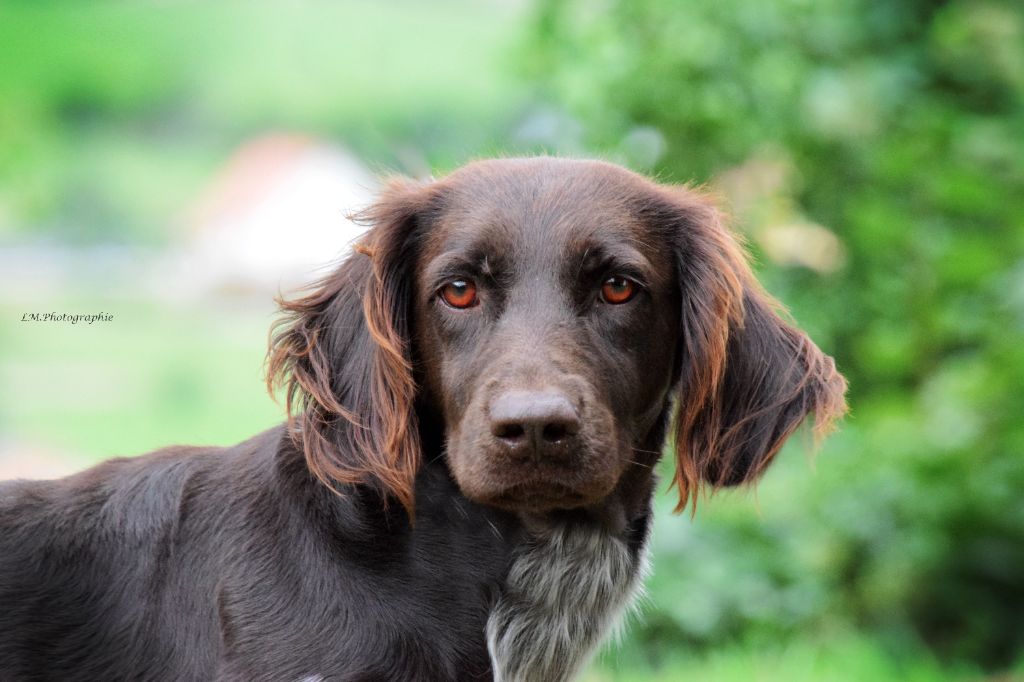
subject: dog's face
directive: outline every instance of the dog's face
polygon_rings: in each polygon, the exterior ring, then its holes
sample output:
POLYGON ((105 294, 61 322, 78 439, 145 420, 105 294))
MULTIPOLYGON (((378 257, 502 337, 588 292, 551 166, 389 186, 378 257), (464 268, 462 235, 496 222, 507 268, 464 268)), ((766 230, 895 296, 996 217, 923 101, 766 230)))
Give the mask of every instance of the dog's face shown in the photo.
POLYGON ((750 273, 744 257, 711 204, 693 190, 663 187, 612 164, 545 158, 480 161, 431 183, 392 182, 364 217, 372 228, 356 253, 307 297, 283 305, 290 315, 272 339, 270 376, 288 387, 289 407, 301 412, 297 434, 312 470, 327 482, 372 484, 413 510, 413 484, 421 458, 421 427, 440 424, 449 468, 465 496, 488 505, 533 513, 598 505, 639 472, 648 479, 672 422, 681 507, 701 484, 730 485, 756 478, 807 413, 816 412, 819 429, 843 412, 845 383, 832 362, 803 334, 783 321, 750 273))
POLYGON ((425 233, 415 274, 416 306, 414 337, 431 403, 439 404, 446 426, 447 458, 462 492, 478 502, 518 510, 536 511, 594 505, 607 496, 634 459, 635 451, 661 419, 672 378, 680 311, 671 236, 654 228, 638 211, 628 174, 602 165, 502 163, 454 175, 444 206, 425 233))

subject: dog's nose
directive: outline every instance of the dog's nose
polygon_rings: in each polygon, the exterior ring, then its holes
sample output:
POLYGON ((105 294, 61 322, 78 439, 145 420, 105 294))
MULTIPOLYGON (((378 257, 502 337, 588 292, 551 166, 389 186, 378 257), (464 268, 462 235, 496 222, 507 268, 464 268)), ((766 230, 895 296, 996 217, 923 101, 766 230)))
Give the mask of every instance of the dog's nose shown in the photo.
POLYGON ((561 392, 513 390, 499 395, 490 404, 490 422, 492 435, 509 448, 512 454, 523 457, 565 457, 569 452, 566 446, 580 430, 580 419, 577 411, 570 399, 561 392))

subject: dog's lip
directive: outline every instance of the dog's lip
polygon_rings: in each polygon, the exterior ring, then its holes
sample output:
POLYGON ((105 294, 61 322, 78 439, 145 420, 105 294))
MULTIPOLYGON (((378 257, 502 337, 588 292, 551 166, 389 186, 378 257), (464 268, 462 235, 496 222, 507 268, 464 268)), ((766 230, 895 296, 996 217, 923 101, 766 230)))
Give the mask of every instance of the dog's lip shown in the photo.
POLYGON ((512 485, 491 496, 492 504, 503 507, 536 509, 547 508, 571 508, 583 505, 588 501, 586 496, 570 486, 548 480, 536 480, 538 481, 523 482, 512 485))

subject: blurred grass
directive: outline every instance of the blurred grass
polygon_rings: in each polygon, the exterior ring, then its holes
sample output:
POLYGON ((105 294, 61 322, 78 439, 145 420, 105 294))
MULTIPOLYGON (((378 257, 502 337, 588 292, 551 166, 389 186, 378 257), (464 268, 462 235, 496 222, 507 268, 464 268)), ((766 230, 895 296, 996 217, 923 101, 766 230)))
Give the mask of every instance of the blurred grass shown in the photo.
POLYGON ((17 388, 0 392, 0 432, 21 442, 38 444, 71 454, 79 466, 117 455, 133 455, 174 443, 230 445, 282 420, 283 412, 269 397, 263 385, 263 363, 271 306, 258 310, 224 305, 164 306, 141 300, 102 300, 72 297, 48 302, 46 310, 0 303, 0 385, 17 388), (24 312, 111 312, 113 321, 82 324, 20 321, 24 312))
MULTIPOLYGON (((829 639, 813 632, 786 645, 749 644, 724 646, 704 655, 688 657, 674 656, 652 668, 650 663, 615 659, 614 651, 604 654, 595 670, 583 677, 584 682, 678 682, 684 680, 713 680, 720 682, 963 682, 986 679, 979 671, 963 666, 956 668, 944 667, 929 657, 926 652, 918 652, 916 656, 896 656, 868 637, 852 634, 838 635, 829 639)), ((1000 679, 1006 682, 1024 679, 1024 668, 1016 673, 1011 672, 1000 679)))

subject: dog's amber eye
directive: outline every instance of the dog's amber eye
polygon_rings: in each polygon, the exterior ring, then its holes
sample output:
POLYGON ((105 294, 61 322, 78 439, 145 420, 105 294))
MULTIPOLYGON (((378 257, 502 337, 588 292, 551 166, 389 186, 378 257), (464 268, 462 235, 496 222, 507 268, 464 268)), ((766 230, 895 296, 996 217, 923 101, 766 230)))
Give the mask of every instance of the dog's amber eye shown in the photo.
POLYGON ((472 307, 478 302, 476 286, 472 281, 460 279, 451 281, 440 290, 440 294, 445 303, 454 308, 461 309, 472 307))
POLYGON ((613 276, 608 278, 603 282, 601 292, 602 300, 611 304, 622 304, 627 302, 635 296, 638 290, 638 286, 634 281, 622 276, 613 276))

